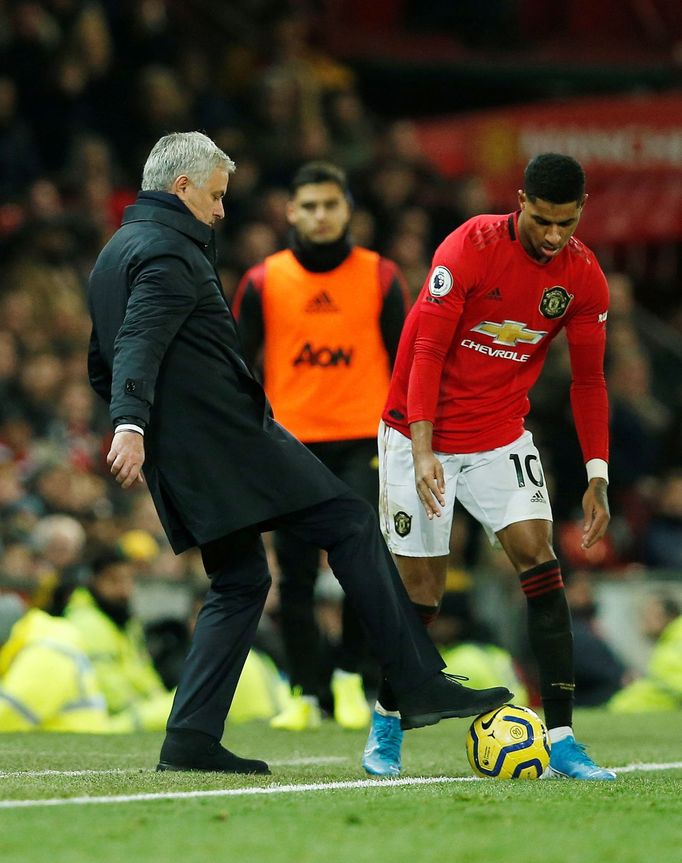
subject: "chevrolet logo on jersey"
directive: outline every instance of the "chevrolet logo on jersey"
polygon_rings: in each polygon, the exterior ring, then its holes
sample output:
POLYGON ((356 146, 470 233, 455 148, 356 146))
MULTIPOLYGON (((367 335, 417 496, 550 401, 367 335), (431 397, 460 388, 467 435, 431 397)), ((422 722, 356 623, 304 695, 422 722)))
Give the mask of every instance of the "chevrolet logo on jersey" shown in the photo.
POLYGON ((472 328, 472 331, 493 337, 493 343, 513 347, 520 343, 525 344, 536 344, 548 333, 544 331, 539 331, 527 329, 525 323, 511 320, 506 320, 501 323, 485 321, 472 328))

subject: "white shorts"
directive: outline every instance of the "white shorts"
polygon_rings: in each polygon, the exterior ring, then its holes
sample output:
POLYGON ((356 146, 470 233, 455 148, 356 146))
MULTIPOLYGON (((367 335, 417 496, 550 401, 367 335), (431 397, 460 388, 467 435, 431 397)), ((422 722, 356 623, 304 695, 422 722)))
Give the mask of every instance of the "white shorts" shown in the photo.
POLYGON ((530 432, 526 431, 511 444, 485 452, 462 454, 434 453, 444 468, 446 506, 441 508, 441 516, 429 519, 417 495, 410 439, 381 422, 379 430, 380 498, 379 511, 382 531, 391 552, 410 557, 430 557, 448 555, 454 505, 457 499, 483 527, 492 546, 500 546, 495 534, 512 523, 536 519, 552 521, 552 513, 539 454, 530 432))

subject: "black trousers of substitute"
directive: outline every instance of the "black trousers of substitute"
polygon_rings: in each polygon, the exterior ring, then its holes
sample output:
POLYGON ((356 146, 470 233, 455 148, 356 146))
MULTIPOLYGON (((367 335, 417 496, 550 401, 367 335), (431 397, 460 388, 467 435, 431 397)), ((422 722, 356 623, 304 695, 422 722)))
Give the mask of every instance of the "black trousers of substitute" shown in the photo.
MULTIPOLYGON (((293 529, 281 528, 274 533, 274 545, 280 569, 279 589, 281 630, 287 658, 287 669, 291 688, 300 687, 304 695, 319 695, 324 689, 320 636, 316 615, 315 589, 320 567, 320 552, 318 547, 308 544, 293 529)), ((348 440, 309 443, 305 444, 334 474, 345 482, 354 493, 375 506, 379 496, 379 487, 377 457, 377 438, 348 440)), ((346 596, 343 601, 341 641, 334 665, 348 672, 361 673, 367 657, 367 646, 365 632, 352 601, 346 596)))
POLYGON ((239 678, 254 637, 271 581, 260 530, 285 527, 307 543, 326 550, 331 568, 355 608, 366 630, 369 643, 397 697, 417 687, 440 671, 444 663, 413 608, 380 532, 376 514, 368 503, 349 492, 326 502, 274 519, 266 525, 242 530, 202 548, 203 558, 211 583, 204 606, 198 618, 192 644, 184 666, 167 726, 168 732, 184 730, 199 731, 220 739, 239 678))

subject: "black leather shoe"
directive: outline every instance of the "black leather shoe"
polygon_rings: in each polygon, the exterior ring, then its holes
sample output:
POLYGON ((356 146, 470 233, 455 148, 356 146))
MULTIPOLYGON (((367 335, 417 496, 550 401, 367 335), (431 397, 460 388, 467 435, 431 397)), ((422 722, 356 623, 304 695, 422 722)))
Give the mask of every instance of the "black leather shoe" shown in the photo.
POLYGON ((487 712, 503 705, 513 698, 513 694, 506 687, 497 687, 479 690, 472 689, 462 685, 456 676, 440 672, 419 687, 399 699, 399 708, 401 716, 401 729, 406 730, 436 724, 442 719, 460 717, 474 716, 487 712))
POLYGON ((219 741, 207 734, 191 731, 181 731, 167 734, 161 750, 157 771, 206 771, 236 774, 271 774, 266 762, 259 760, 242 758, 221 746, 219 741))

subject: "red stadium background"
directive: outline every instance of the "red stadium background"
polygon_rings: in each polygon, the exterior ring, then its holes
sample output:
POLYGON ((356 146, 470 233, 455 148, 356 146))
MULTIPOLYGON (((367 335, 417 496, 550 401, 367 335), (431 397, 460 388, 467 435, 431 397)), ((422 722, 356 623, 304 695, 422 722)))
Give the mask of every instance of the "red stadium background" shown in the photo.
POLYGON ((484 179, 493 200, 512 209, 516 203, 511 193, 527 161, 541 151, 558 151, 574 155, 585 167, 592 195, 581 222, 580 234, 589 245, 597 245, 652 241, 661 242, 682 239, 682 94, 668 94, 646 97, 610 97, 569 100, 555 103, 515 107, 423 121, 418 124, 420 142, 427 156, 447 175, 477 174, 484 179))

